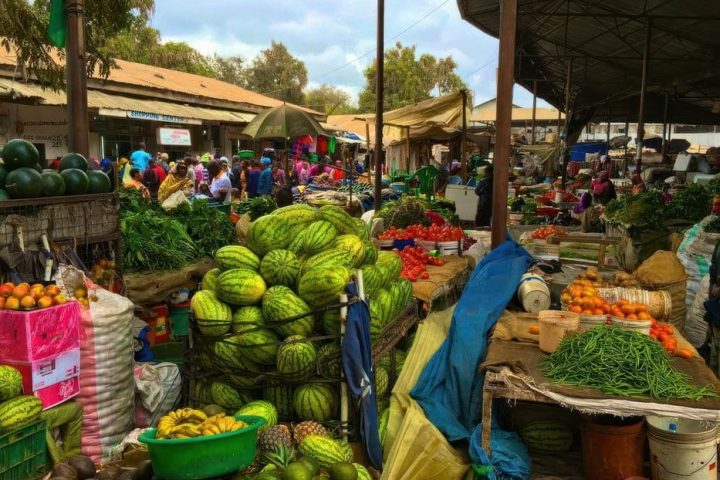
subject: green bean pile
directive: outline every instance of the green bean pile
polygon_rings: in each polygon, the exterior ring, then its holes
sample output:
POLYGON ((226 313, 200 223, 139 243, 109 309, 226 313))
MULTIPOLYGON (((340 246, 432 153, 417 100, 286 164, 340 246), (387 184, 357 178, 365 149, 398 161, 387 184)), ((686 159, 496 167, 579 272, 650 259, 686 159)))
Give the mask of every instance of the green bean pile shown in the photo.
POLYGON ((669 356, 658 342, 647 335, 616 327, 600 325, 584 333, 571 335, 562 340, 557 350, 547 358, 543 365, 546 376, 554 382, 572 386, 578 386, 595 388, 606 394, 630 397, 650 396, 655 399, 681 399, 698 400, 705 397, 718 396, 712 387, 692 385, 689 381, 689 377, 679 372, 672 367, 669 356))

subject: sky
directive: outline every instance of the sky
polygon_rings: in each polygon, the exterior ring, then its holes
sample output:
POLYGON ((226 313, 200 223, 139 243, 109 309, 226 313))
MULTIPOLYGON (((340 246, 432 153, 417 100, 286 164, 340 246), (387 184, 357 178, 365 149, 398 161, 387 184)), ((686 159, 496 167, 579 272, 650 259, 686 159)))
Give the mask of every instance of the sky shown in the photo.
MULTIPOLYGON (((178 0, 155 0, 155 12, 151 22, 160 32, 163 41, 184 41, 205 55, 240 56, 249 61, 274 40, 284 43, 292 55, 302 60, 308 69, 309 88, 326 83, 347 91, 355 103, 365 81, 362 72, 374 60, 376 40, 376 2, 372 0, 216 0, 201 2, 178 0)), ((458 65, 457 72, 473 92, 474 104, 496 97, 497 39, 483 33, 460 18, 456 0, 386 0, 385 5, 385 46, 390 49, 396 42, 417 46, 417 55, 427 53, 440 57, 451 55, 458 65)), ((520 87, 516 87, 513 104, 531 106, 532 94, 520 87)))

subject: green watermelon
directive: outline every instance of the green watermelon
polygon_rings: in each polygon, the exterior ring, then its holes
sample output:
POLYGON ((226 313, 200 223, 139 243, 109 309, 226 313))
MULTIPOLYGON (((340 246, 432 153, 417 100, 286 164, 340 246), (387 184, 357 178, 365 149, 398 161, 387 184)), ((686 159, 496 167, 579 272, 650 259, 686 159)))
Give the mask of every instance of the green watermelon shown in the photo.
POLYGON ((57 196, 61 196, 65 194, 65 182, 62 176, 53 170, 47 172, 43 171, 41 175, 43 183, 43 194, 48 197, 57 196))
POLYGON ((379 418, 378 425, 378 432, 381 444, 381 445, 385 446, 385 441, 387 430, 387 424, 389 417, 389 409, 384 409, 379 413, 378 418, 379 418))
POLYGON ((236 336, 235 338, 239 346, 239 355, 244 359, 263 365, 274 365, 277 356, 279 339, 273 331, 266 328, 247 326, 247 329, 236 336))
POLYGON ((29 141, 22 139, 12 139, 4 147, 1 154, 5 168, 10 172, 19 168, 30 168, 34 169, 39 160, 39 153, 36 147, 29 141))
POLYGON ((293 387, 286 385, 278 385, 276 386, 270 386, 263 389, 262 398, 275 406, 279 417, 282 420, 290 420, 293 416, 293 387))
POLYGON ((315 254, 326 250, 330 246, 337 235, 337 230, 331 223, 323 220, 316 221, 308 225, 303 235, 303 251, 309 254, 315 254))
POLYGON ((42 176, 32 168, 20 167, 10 172, 7 177, 5 189, 10 197, 14 199, 27 198, 33 198, 41 195, 44 186, 42 176))
POLYGON ((354 466, 357 472, 357 480, 372 480, 373 478, 366 468, 363 465, 356 463, 351 464, 354 466))
POLYGON ((65 182, 65 190, 67 195, 80 195, 88 193, 89 189, 89 179, 87 174, 83 170, 75 168, 67 168, 69 169, 61 170, 60 174, 63 178, 65 182))
POLYGON ((23 380, 19 371, 14 367, 6 365, 0 365, 0 402, 4 402, 13 398, 21 394, 22 392, 22 384, 23 380))
POLYGON ((219 268, 213 268, 206 273, 203 278, 201 282, 201 289, 204 290, 214 291, 215 289, 218 275, 221 273, 219 268))
POLYGON ((261 431, 276 425, 278 420, 278 413, 274 405, 267 401, 263 400, 256 400, 248 403, 235 412, 235 416, 245 415, 246 416, 258 416, 265 419, 265 424, 259 429, 261 431))
POLYGON ((59 171, 62 172, 68 169, 78 169, 84 172, 88 172, 88 162, 86 158, 80 154, 76 153, 68 153, 62 157, 59 163, 59 171))
POLYGON ((9 172, 7 168, 6 169, 4 165, 0 165, 0 189, 5 189, 5 187, 7 176, 9 172))
POLYGON ((384 288, 388 288, 392 283, 398 279, 402 268, 402 260, 397 253, 390 251, 379 251, 376 266, 380 269, 382 276, 382 284, 384 288))
POLYGON ((341 235, 336 238, 333 244, 334 248, 344 251, 352 258, 352 266, 357 267, 363 264, 365 257, 365 246, 357 235, 345 234, 346 235, 341 235))
MULTIPOLYGON (((304 229, 296 233, 292 233, 291 237, 292 239, 288 245, 287 250, 293 253, 297 256, 304 254, 304 243, 305 225, 298 225, 304 229)), ((295 231, 295 228, 291 229, 295 231)))
POLYGON ((259 364, 244 357, 241 352, 244 348, 241 344, 240 335, 228 337, 215 342, 212 346, 213 363, 217 364, 223 370, 229 370, 235 374, 242 372, 246 374, 251 373, 258 373, 262 370, 259 364))
POLYGON ((213 381, 210 387, 210 393, 213 403, 218 405, 227 410, 235 410, 241 407, 242 405, 251 401, 251 397, 246 393, 239 391, 227 384, 219 381, 213 381))
POLYGON ((559 422, 547 420, 536 420, 530 422, 521 428, 519 433, 523 441, 531 452, 542 454, 555 454, 565 452, 569 450, 573 444, 574 438, 572 430, 566 425, 559 422))
POLYGON ((381 288, 382 284, 382 278, 380 270, 374 265, 366 265, 362 267, 363 278, 363 282, 366 295, 373 296, 375 292, 381 288))
POLYGON ((237 268, 228 270, 220 274, 217 279, 216 288, 216 295, 222 301, 235 306, 252 305, 258 303, 262 298, 266 290, 266 284, 262 277, 255 271, 244 268, 237 268))
POLYGON ((370 242, 369 227, 367 223, 361 219, 357 218, 352 218, 353 233, 360 238, 364 242, 370 242))
POLYGON ((231 245, 222 247, 215 252, 215 261, 218 267, 222 270, 227 270, 239 268, 249 269, 254 271, 258 271, 260 264, 260 259, 251 250, 246 247, 237 245, 231 245))
POLYGON ((300 381, 312 376, 316 371, 316 365, 317 353, 313 344, 301 336, 290 336, 279 346, 276 363, 278 373, 290 380, 300 381))
POLYGON ((326 334, 331 335, 340 335, 340 325, 341 315, 340 309, 336 308, 331 308, 324 312, 322 320, 323 329, 326 334))
POLYGON ((343 250, 335 248, 331 248, 310 257, 305 261, 301 270, 301 275, 310 270, 311 269, 325 267, 332 270, 336 264, 337 265, 348 268, 352 267, 353 260, 347 252, 343 250))
POLYGON ((282 218, 290 227, 311 222, 315 220, 317 216, 317 210, 312 206, 304 204, 297 204, 278 208, 270 214, 282 218))
POLYGON ((299 446, 299 450, 302 455, 313 459, 319 463, 324 468, 328 469, 331 465, 342 462, 352 462, 353 456, 352 450, 338 441, 318 435, 308 435, 302 441, 299 446))
POLYGON ((293 397, 293 407, 298 417, 303 420, 319 422, 323 422, 335 419, 337 412, 338 401, 337 396, 333 388, 327 384, 323 383, 307 383, 296 388, 293 397))
POLYGON ((200 331, 204 336, 215 337, 220 336, 228 332, 230 328, 232 315, 231 309, 227 305, 220 301, 212 291, 207 290, 203 290, 196 293, 191 300, 191 308, 196 322, 200 331))
POLYGON ((341 360, 341 351, 339 343, 333 342, 321 346, 318 350, 317 356, 318 362, 319 374, 324 377, 330 379, 339 379, 341 376, 342 365, 341 360))
POLYGON ((262 260, 260 264, 260 272, 268 285, 279 285, 292 286, 295 284, 300 271, 300 263, 294 253, 289 250, 280 249, 270 251, 262 260))
POLYGON ((316 267, 303 274, 298 284, 298 293, 302 299, 306 301, 311 307, 322 307, 330 304, 339 302, 339 296, 344 290, 351 277, 351 273, 347 268, 337 265, 332 270, 325 267, 316 267))
POLYGON ((365 256, 363 262, 364 265, 372 265, 376 263, 378 255, 378 251, 372 242, 367 241, 363 243, 365 250, 365 256))
POLYGON ((272 250, 285 248, 291 242, 289 225, 281 216, 265 215, 252 222, 248 230, 247 237, 248 244, 251 250, 257 255, 262 257, 272 250))
POLYGON ((11 431, 28 424, 38 418, 43 408, 42 402, 37 397, 30 395, 17 396, 0 404, 0 431, 11 431))
POLYGON ((377 398, 381 398, 385 397, 388 392, 389 384, 389 376, 386 370, 382 367, 376 367, 375 370, 375 393, 377 398))
POLYGON ((88 193, 95 194, 107 193, 111 192, 112 188, 111 181, 107 174, 102 171, 98 170, 95 170, 87 172, 89 183, 88 193))
POLYGON ((239 333, 265 325, 265 319, 261 307, 255 305, 250 306, 244 306, 237 309, 232 316, 232 328, 235 333, 239 333))
POLYGON ((277 285, 268 289, 263 298, 262 305, 262 310, 268 325, 281 335, 287 337, 294 335, 308 336, 311 333, 314 326, 314 318, 311 313, 311 309, 303 299, 296 295, 288 287, 277 285), (304 314, 308 315, 299 318, 295 318, 304 314))
POLYGON ((354 234, 356 229, 357 228, 353 222, 353 218, 346 211, 339 207, 328 205, 321 207, 318 211, 318 217, 331 223, 337 229, 340 234, 354 234))

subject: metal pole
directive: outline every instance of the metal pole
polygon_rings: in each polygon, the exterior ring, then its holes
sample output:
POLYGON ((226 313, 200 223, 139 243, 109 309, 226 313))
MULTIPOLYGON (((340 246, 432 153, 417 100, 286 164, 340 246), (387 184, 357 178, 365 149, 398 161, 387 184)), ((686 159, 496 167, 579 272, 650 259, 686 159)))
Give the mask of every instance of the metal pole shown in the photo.
POLYGON ((406 127, 406 143, 407 157, 407 161, 406 165, 408 173, 410 172, 410 126, 406 127))
POLYGON ((646 19, 646 31, 643 54, 643 58, 641 79, 640 100, 638 119, 636 166, 636 172, 641 173, 643 143, 645 134, 644 129, 645 122, 644 121, 645 99, 647 87, 647 80, 649 63, 652 22, 652 18, 646 19))
POLYGON ((533 96, 532 109, 532 113, 531 130, 532 128, 531 137, 531 144, 535 145, 536 139, 536 131, 535 133, 536 125, 536 114, 537 92, 537 81, 533 80, 533 96))
POLYGON ((662 147, 662 155, 663 161, 667 151, 667 145, 668 141, 667 137, 668 118, 669 108, 669 94, 666 93, 664 100, 663 125, 662 142, 663 140, 662 147))
POLYGON ((84 0, 65 0, 65 8, 67 16, 68 30, 66 50, 67 114, 69 130, 69 150, 89 157, 89 125, 87 99, 87 83, 85 49, 85 41, 84 0))
POLYGON ((462 129, 461 148, 462 174, 463 181, 467 182, 467 171, 468 173, 467 164, 468 161, 467 156, 467 146, 466 142, 467 130, 467 120, 466 116, 467 102, 467 91, 463 89, 461 92, 462 96, 462 129))
POLYGON ((496 248, 505 240, 507 216, 507 201, 509 170, 509 163, 511 155, 511 131, 514 76, 514 63, 516 36, 517 6, 517 0, 500 0, 499 57, 497 84, 496 136, 493 164, 494 169, 491 232, 492 248, 496 248))
POLYGON ((372 163, 370 157, 370 131, 369 124, 366 119, 365 125, 366 135, 366 149, 368 157, 368 165, 365 165, 369 172, 372 163))
POLYGON ((573 66, 573 60, 572 57, 569 61, 567 70, 565 90, 565 103, 564 107, 565 109, 564 142, 563 159, 562 180, 561 185, 564 190, 566 186, 567 176, 567 171, 570 155, 570 147, 568 135, 569 125, 571 114, 570 108, 571 100, 571 90, 573 66))
POLYGON ((384 98, 384 4, 384 0, 377 0, 377 37, 376 41, 377 45, 376 70, 376 101, 375 124, 375 179, 374 208, 376 212, 380 210, 381 206, 382 176, 382 167, 384 158, 383 145, 383 120, 384 98))
POLYGON ((608 144, 608 152, 609 150, 610 137, 611 121, 611 116, 609 113, 607 123, 606 141, 608 144))

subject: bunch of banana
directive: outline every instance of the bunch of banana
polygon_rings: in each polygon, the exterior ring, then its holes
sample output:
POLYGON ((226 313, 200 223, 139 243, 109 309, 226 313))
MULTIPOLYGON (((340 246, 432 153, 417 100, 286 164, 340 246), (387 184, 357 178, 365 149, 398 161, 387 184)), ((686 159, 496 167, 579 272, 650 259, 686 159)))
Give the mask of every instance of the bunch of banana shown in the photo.
POLYGON ((184 408, 172 412, 161 418, 158 424, 156 434, 157 438, 189 438, 202 435, 202 425, 207 419, 207 415, 203 412, 199 410, 188 408, 184 408))
POLYGON ((235 420, 232 416, 227 416, 223 413, 207 418, 202 425, 202 435, 214 435, 227 432, 235 431, 245 427, 247 424, 241 421, 235 420))

